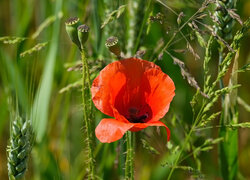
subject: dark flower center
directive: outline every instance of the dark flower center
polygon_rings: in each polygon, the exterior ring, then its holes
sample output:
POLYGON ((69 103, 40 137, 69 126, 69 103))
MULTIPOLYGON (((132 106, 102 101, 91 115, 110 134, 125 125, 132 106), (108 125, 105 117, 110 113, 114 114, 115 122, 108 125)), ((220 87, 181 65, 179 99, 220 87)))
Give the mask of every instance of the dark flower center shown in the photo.
POLYGON ((149 111, 147 111, 147 108, 137 109, 139 108, 132 107, 128 109, 128 114, 126 115, 126 119, 127 118, 129 122, 134 123, 146 123, 150 115, 151 115, 149 111))

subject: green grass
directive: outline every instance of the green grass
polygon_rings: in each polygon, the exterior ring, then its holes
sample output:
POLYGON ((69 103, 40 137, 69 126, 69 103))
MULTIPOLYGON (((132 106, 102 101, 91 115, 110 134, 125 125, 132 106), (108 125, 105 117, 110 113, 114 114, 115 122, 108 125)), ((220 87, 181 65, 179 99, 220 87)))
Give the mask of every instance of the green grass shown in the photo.
MULTIPOLYGON (((66 33, 64 23, 69 17, 78 16, 82 24, 87 24, 90 28, 88 40, 85 47, 91 83, 103 67, 116 59, 105 46, 106 39, 111 36, 118 37, 123 56, 130 54, 134 56, 137 50, 146 50, 143 59, 153 61, 163 69, 174 81, 176 88, 176 94, 168 112, 162 120, 171 129, 171 142, 167 144, 167 135, 163 128, 150 127, 142 131, 133 133, 135 143, 126 141, 125 137, 117 142, 106 144, 101 143, 94 137, 97 145, 92 149, 95 162, 95 177, 102 179, 122 179, 126 176, 132 176, 136 179, 189 179, 190 177, 208 179, 230 179, 225 175, 238 179, 250 179, 249 170, 250 146, 248 142, 250 137, 249 126, 249 66, 244 66, 250 63, 249 44, 250 39, 249 32, 244 32, 242 38, 234 36, 242 27, 237 21, 232 28, 232 35, 236 41, 228 40, 213 29, 214 22, 209 13, 215 11, 214 5, 202 6, 203 0, 166 1, 120 0, 116 1, 98 0, 80 2, 66 1, 2 0, 0 4, 0 77, 0 168, 0 179, 8 179, 7 160, 6 148, 9 143, 12 123, 18 111, 23 119, 28 117, 32 122, 35 139, 31 153, 28 159, 28 167, 25 175, 26 179, 83 179, 87 177, 88 159, 86 140, 87 136, 83 117, 81 84, 71 85, 77 82, 82 82, 81 70, 67 72, 66 63, 78 70, 76 65, 81 59, 81 55, 76 46, 72 44, 66 33), (134 172, 131 163, 125 174, 127 145, 131 145, 134 149, 134 155, 131 151, 129 156, 134 158, 134 172), (222 65, 218 69, 219 57, 218 49, 223 46, 224 52, 222 65), (232 124, 230 120, 220 124, 219 116, 237 120, 232 124), (236 73, 231 76, 232 69, 238 72, 237 82, 235 80, 236 73), (61 89, 71 84, 64 93, 60 93, 61 89), (235 59, 235 54, 240 46, 239 57, 235 59), (225 89, 218 85, 222 78, 225 89), (221 96, 225 97, 223 107, 221 107, 221 96), (227 47, 233 42, 233 52, 227 47), (46 42, 43 48, 36 46, 46 42), (107 22, 105 26, 101 28, 103 22, 107 22), (238 66, 232 64, 237 60, 238 66), (185 16, 179 16, 182 11, 185 16), (233 87, 229 85, 229 78, 233 87), (238 157, 238 164, 234 161, 238 157), (224 141, 218 138, 225 137, 224 141), (25 56, 20 55, 25 52, 25 56)), ((250 5, 247 0, 237 2, 236 7, 238 16, 245 22, 250 16, 248 9, 250 5)), ((91 120, 95 126, 106 116, 94 108, 93 112, 94 116, 91 120)), ((86 99, 90 98, 89 91, 86 90, 86 99)))

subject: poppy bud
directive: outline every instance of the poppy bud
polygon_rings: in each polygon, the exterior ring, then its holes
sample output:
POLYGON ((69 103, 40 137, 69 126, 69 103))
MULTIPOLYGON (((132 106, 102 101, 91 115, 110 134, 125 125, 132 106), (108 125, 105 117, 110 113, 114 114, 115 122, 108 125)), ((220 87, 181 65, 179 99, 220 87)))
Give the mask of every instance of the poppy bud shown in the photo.
POLYGON ((116 55, 119 59, 121 57, 120 53, 121 54, 120 48, 118 44, 118 38, 113 36, 112 36, 107 39, 105 44, 108 49, 109 47, 109 51, 116 55))
POLYGON ((78 38, 81 45, 81 49, 83 49, 83 47, 88 38, 89 31, 89 27, 87 25, 83 24, 83 25, 78 26, 77 31, 78 29, 78 38))
POLYGON ((75 43, 80 49, 80 43, 78 39, 77 27, 79 26, 79 18, 75 17, 71 18, 70 18, 65 22, 66 28, 67 33, 73 43, 75 43))

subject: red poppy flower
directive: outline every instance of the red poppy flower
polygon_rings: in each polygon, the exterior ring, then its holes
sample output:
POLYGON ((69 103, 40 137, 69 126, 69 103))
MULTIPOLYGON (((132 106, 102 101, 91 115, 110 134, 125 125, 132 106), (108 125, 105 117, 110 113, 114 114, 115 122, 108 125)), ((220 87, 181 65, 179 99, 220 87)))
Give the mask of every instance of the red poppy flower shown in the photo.
POLYGON ((97 139, 104 143, 109 143, 120 139, 126 131, 139 131, 149 126, 163 126, 167 129, 168 141, 170 137, 170 132, 166 125, 159 121, 166 113, 168 111, 170 103, 175 95, 175 87, 173 82, 170 77, 161 71, 160 67, 151 62, 134 58, 130 58, 111 63, 104 68, 93 82, 91 90, 93 102, 98 109, 105 114, 116 118, 115 119, 107 118, 101 120, 95 131, 97 139))

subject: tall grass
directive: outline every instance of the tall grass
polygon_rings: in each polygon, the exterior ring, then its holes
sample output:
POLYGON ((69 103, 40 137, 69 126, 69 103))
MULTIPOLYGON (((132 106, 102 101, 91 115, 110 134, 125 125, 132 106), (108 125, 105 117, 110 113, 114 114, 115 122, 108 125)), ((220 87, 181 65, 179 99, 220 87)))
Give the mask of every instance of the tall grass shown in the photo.
POLYGON ((248 179, 250 175, 248 171, 249 145, 249 85, 248 81, 249 73, 249 23, 248 0, 237 1, 203 0, 179 1, 147 0, 120 0, 116 1, 98 0, 80 2, 60 1, 4 1, 0 2, 0 18, 2 22, 0 26, 0 151, 0 179, 17 179, 21 177, 28 179, 95 179, 187 179, 191 177, 198 179, 248 179), (103 144, 95 140, 94 129, 100 120, 107 117, 92 106, 90 90, 91 82, 107 64, 117 60, 117 56, 109 52, 109 48, 105 48, 105 41, 112 36, 117 37, 122 57, 136 56, 154 62, 173 79, 176 87, 176 95, 170 106, 170 110, 162 120, 171 129, 171 141, 167 143, 167 135, 163 128, 148 128, 139 132, 128 132, 124 138, 114 143, 103 144), (65 31, 64 22, 71 16, 78 16, 82 22, 90 27, 88 40, 84 46, 84 55, 70 41, 65 31), (25 132, 21 129, 30 122, 29 131, 25 132), (94 145, 89 144, 89 138, 94 145), (88 133, 86 125, 90 127, 88 133), (83 122, 83 117, 88 120, 83 122))
MULTIPOLYGON (((232 129, 221 127, 220 129, 220 137, 224 137, 224 142, 220 143, 219 156, 221 171, 223 179, 236 179, 238 171, 238 129, 232 129)), ((233 26, 235 22, 233 18, 229 15, 229 10, 235 8, 237 2, 232 0, 230 1, 217 1, 217 5, 216 16, 218 20, 215 25, 216 30, 219 35, 228 42, 232 39, 233 35, 232 34, 233 26)), ((221 126, 224 126, 230 124, 238 124, 238 115, 236 102, 237 96, 237 89, 230 92, 226 97, 222 96, 221 102, 222 106, 222 111, 220 121, 221 126)), ((232 86, 238 84, 237 76, 238 62, 238 57, 234 58, 234 63, 232 71, 232 75, 230 79, 230 83, 229 86, 232 86)), ((219 65, 222 63, 225 57, 224 54, 225 48, 223 44, 219 44, 219 65)), ((224 88, 223 78, 220 81, 220 88, 224 88)), ((235 49, 238 53, 239 49, 235 49)))

